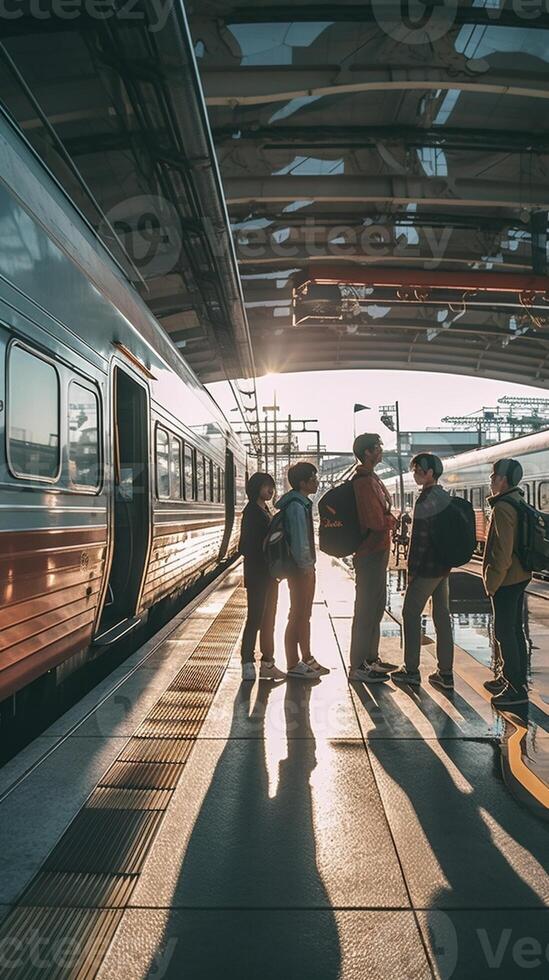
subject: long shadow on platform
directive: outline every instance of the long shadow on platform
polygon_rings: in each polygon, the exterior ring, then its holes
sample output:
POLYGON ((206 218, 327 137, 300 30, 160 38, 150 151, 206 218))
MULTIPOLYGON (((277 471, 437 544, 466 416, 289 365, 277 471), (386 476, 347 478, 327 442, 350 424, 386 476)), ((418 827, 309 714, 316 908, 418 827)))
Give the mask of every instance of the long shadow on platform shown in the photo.
MULTIPOLYGON (((549 924, 549 895, 547 827, 511 798, 502 781, 497 747, 492 740, 439 736, 428 740, 412 736, 413 723, 407 718, 408 737, 369 737, 367 746, 414 904, 428 944, 443 980, 472 980, 490 975, 499 980, 517 980, 525 969, 531 977, 547 977, 545 953, 549 924), (521 941, 540 943, 539 969, 534 956, 525 968, 520 960, 521 941)), ((354 688, 374 724, 392 725, 402 733, 404 712, 395 702, 394 688, 377 685, 374 697, 359 683, 354 688)), ((440 708, 424 689, 412 698, 430 720, 437 718, 440 708)))
MULTIPOLYGON (((260 684, 250 721, 255 738, 239 738, 232 735, 242 730, 242 714, 250 704, 252 685, 242 684, 234 704, 232 732, 221 755, 188 844, 177 888, 177 905, 187 911, 174 911, 166 924, 165 937, 178 936, 178 943, 166 976, 196 980, 210 980, 215 977, 272 980, 291 978, 334 980, 340 976, 341 954, 337 925, 317 864, 310 781, 311 773, 316 766, 315 741, 309 719, 310 686, 296 681, 287 683, 284 706, 286 731, 296 730, 296 723, 306 737, 288 738, 286 757, 279 762, 278 781, 272 779, 270 797, 264 726, 268 698, 273 688, 271 684, 260 684)), ((285 750, 285 733, 277 737, 285 750)))

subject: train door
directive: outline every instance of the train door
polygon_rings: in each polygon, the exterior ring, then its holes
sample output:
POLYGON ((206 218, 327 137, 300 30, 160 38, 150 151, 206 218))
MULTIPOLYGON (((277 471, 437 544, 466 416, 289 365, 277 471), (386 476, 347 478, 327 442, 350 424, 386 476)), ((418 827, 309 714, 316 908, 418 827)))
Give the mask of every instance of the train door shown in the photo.
POLYGON ((236 491, 235 480, 235 471, 234 456, 231 450, 227 448, 225 462, 225 528, 219 555, 219 560, 223 559, 227 553, 234 524, 236 491))
POLYGON ((113 382, 114 417, 113 433, 114 493, 112 529, 113 537, 113 552, 106 598, 96 641, 102 644, 113 642, 139 622, 136 613, 149 546, 150 508, 149 493, 149 448, 148 444, 149 414, 146 389, 119 367, 115 367, 113 382))

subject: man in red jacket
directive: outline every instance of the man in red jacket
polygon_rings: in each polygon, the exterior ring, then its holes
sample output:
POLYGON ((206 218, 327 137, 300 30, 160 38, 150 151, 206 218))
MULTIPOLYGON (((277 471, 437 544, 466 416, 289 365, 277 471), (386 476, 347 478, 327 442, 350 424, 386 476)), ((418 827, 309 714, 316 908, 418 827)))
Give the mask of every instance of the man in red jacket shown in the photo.
POLYGON ((391 533, 396 521, 391 512, 392 501, 389 492, 373 470, 382 460, 382 442, 378 434, 366 433, 356 437, 352 450, 359 461, 353 483, 358 516, 363 540, 352 560, 355 570, 356 592, 350 652, 349 679, 368 683, 385 681, 394 665, 382 662, 379 657, 380 625, 386 606, 386 585, 391 533))

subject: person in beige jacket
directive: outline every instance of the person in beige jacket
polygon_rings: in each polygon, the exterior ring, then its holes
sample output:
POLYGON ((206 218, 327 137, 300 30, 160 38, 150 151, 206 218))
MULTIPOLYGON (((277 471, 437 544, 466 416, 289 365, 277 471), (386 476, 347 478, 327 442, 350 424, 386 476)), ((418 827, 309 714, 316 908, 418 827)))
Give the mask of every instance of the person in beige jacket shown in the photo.
POLYGON ((493 495, 487 498, 492 510, 483 560, 483 578, 486 591, 490 597, 493 611, 494 633, 501 654, 502 675, 486 683, 487 689, 493 692, 492 703, 497 707, 507 708, 528 702, 527 685, 527 648, 523 625, 523 606, 525 590, 532 575, 522 566, 517 551, 517 544, 520 516, 517 508, 523 498, 523 493, 519 486, 523 473, 521 464, 515 459, 501 459, 494 464, 490 480, 493 495))

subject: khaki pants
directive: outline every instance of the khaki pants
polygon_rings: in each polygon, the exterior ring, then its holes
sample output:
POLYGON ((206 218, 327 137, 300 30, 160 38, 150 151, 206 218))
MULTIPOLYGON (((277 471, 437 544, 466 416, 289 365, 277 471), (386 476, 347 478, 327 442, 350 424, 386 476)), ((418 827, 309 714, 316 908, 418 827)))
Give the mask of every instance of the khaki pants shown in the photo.
POLYGON ((432 612, 436 635, 436 649, 438 668, 441 673, 451 673, 453 668, 454 647, 449 610, 449 597, 448 576, 438 577, 425 577, 417 576, 410 582, 406 591, 403 608, 404 643, 405 647, 405 666, 408 671, 414 672, 419 669, 421 640, 421 616, 429 597, 432 597, 432 612))
POLYGON ((355 574, 355 601, 350 650, 350 667, 358 667, 364 661, 372 663, 378 657, 380 637, 380 625, 386 606, 386 586, 389 549, 355 556, 354 562, 355 574))
POLYGON ((300 648, 302 659, 306 660, 311 656, 310 643, 310 622, 316 582, 315 576, 297 572, 288 578, 288 584, 290 595, 290 610, 285 635, 285 648, 288 670, 298 663, 299 658, 298 647, 300 648))

